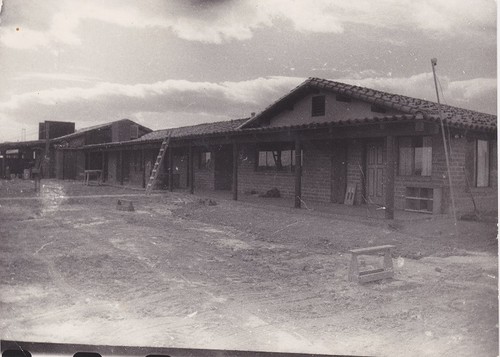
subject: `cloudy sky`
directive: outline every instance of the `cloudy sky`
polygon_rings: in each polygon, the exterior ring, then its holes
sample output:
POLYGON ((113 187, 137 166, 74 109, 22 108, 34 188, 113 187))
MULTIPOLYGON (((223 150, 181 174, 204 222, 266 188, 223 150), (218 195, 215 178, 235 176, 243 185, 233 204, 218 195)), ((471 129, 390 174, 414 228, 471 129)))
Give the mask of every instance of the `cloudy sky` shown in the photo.
POLYGON ((431 100, 435 100, 430 58, 438 57, 437 68, 445 103, 496 114, 496 0, 217 0, 96 0, 0 0, 0 141, 18 141, 24 128, 28 139, 37 138, 37 122, 48 120, 74 121, 79 128, 127 117, 153 129, 246 117, 253 111, 259 111, 308 77, 321 77, 431 100))

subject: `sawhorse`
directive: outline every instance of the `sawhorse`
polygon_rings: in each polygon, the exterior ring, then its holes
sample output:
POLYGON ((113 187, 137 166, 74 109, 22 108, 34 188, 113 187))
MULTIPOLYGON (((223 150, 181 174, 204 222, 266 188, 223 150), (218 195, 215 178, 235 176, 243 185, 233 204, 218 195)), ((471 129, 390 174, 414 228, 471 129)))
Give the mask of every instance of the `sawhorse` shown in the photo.
POLYGON ((393 244, 373 247, 356 249, 348 251, 351 253, 351 260, 349 274, 349 281, 363 283, 394 277, 394 271, 391 252, 394 247, 393 244), (360 271, 359 267, 358 256, 363 255, 375 255, 380 253, 384 253, 383 264, 383 268, 364 271, 360 271))

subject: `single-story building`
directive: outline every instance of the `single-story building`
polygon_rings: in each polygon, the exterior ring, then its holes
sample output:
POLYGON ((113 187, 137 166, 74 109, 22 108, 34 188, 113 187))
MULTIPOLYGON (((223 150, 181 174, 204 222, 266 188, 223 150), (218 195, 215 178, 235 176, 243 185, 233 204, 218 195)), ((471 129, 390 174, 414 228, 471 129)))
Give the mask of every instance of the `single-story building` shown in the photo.
POLYGON ((82 179, 84 175, 84 170, 103 166, 99 154, 94 154, 86 158, 84 151, 80 150, 83 146, 102 143, 126 141, 139 138, 152 130, 127 119, 123 119, 86 128, 75 131, 75 123, 71 122, 46 121, 39 124, 39 140, 0 143, 0 178, 4 178, 9 173, 20 177, 26 169, 40 168, 44 177, 63 179, 82 179), (43 158, 48 149, 48 160, 43 158))
POLYGON ((75 150, 86 154, 87 166, 102 169, 107 183, 145 187, 163 139, 172 136, 163 164, 159 188, 172 190, 176 188, 231 191, 234 199, 246 192, 263 192, 276 187, 284 197, 294 198, 296 208, 308 200, 343 204, 347 194, 352 196, 355 205, 371 204, 383 207, 388 218, 392 218, 394 209, 402 209, 431 213, 450 213, 451 196, 444 145, 447 145, 454 201, 459 212, 472 209, 472 196, 480 209, 497 209, 497 155, 496 116, 441 104, 443 130, 441 126, 439 106, 433 102, 317 78, 310 78, 259 113, 249 118, 148 132, 136 139, 101 143, 87 143, 75 150))

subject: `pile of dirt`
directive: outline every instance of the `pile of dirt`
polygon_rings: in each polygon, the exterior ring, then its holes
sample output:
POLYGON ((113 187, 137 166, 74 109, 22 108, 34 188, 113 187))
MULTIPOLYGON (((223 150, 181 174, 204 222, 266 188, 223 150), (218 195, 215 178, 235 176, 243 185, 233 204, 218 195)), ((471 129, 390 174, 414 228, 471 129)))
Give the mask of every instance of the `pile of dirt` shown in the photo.
POLYGON ((258 196, 260 197, 269 198, 279 198, 281 197, 281 193, 280 192, 277 188, 273 188, 269 190, 265 193, 258 196))

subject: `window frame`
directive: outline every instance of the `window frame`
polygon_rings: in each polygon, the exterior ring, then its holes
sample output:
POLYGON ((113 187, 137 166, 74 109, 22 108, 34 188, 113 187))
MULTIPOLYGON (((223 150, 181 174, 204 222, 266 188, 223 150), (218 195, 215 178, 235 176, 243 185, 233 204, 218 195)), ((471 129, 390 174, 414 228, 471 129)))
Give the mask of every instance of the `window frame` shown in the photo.
MULTIPOLYGON (((263 147, 257 148, 255 158, 255 171, 261 171, 284 172, 295 172, 295 149, 288 147, 278 147, 263 147), (274 160, 274 152, 278 158, 279 162, 275 161, 275 165, 261 165, 261 153, 266 153, 266 164, 270 155, 274 160), (284 166, 282 162, 283 152, 289 152, 290 154, 289 164, 285 165, 284 166)), ((303 149, 301 152, 301 162, 303 165, 303 149)))
POLYGON ((426 135, 419 135, 417 136, 402 136, 398 137, 398 161, 397 176, 404 177, 431 177, 433 169, 433 149, 432 136, 426 135), (401 163, 402 157, 401 149, 404 147, 409 147, 411 151, 411 160, 409 164, 410 170, 409 168, 410 173, 402 173, 402 167, 401 163), (421 147, 422 151, 422 165, 420 173, 417 173, 417 153, 416 149, 421 147), (430 148, 428 173, 424 174, 426 171, 424 165, 424 159, 423 159, 426 154, 425 148, 430 148), (410 140, 410 146, 402 146, 402 141, 406 139, 410 140), (430 143, 430 145, 424 146, 427 139, 430 143))
POLYGON ((204 151, 200 151, 199 153, 198 168, 200 170, 210 170, 212 166, 212 152, 208 150, 204 151), (208 161, 207 158, 207 153, 208 155, 208 161))

